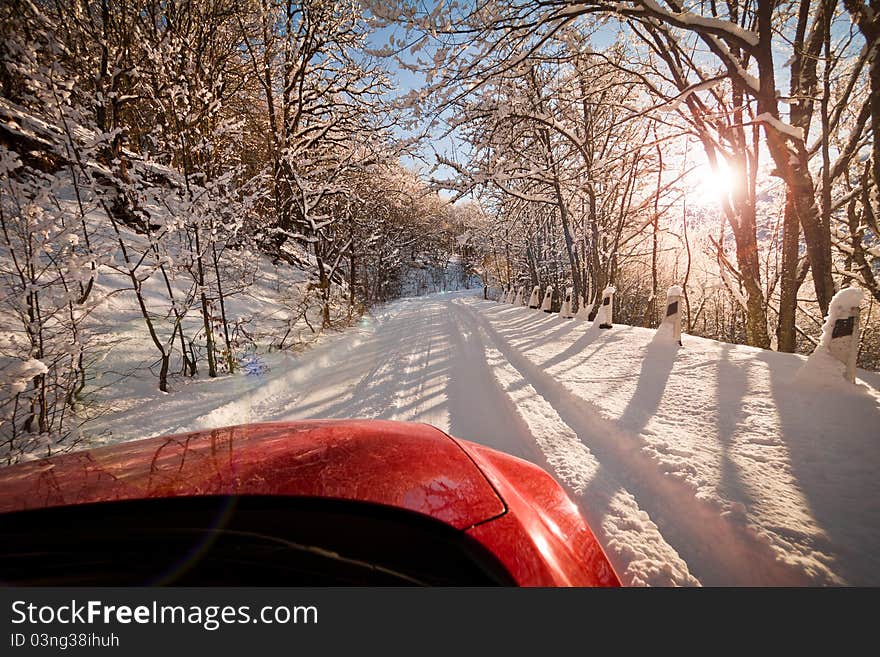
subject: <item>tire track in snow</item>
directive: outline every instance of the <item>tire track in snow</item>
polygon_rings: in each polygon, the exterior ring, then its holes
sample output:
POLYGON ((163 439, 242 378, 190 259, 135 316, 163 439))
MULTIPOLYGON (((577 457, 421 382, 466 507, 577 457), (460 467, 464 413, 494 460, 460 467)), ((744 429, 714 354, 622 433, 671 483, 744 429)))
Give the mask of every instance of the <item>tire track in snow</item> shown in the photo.
POLYGON ((373 365, 350 390, 344 398, 337 400, 325 415, 332 417, 360 417, 394 419, 399 392, 400 374, 404 370, 407 359, 405 353, 406 341, 400 336, 394 337, 383 334, 374 342, 375 346, 370 349, 370 355, 373 365))
MULTIPOLYGON (((558 414, 598 459, 602 469, 595 479, 597 486, 589 485, 580 497, 587 503, 584 515, 591 516, 590 505, 598 501, 606 513, 618 507, 622 502, 608 497, 607 476, 619 480, 658 525, 666 540, 676 549, 704 585, 802 585, 812 583, 807 574, 778 560, 769 545, 747 527, 727 522, 717 505, 697 499, 688 484, 664 475, 650 457, 643 453, 637 437, 626 434, 613 423, 601 417, 588 402, 578 397, 520 353, 479 312, 467 303, 453 302, 463 316, 470 316, 483 330, 507 361, 558 414)), ((609 532, 627 528, 613 522, 608 526, 609 532)))
MULTIPOLYGON (((307 352, 307 363, 303 364, 291 356, 284 369, 270 371, 267 376, 240 386, 237 397, 219 404, 195 418, 191 423, 177 427, 173 432, 179 432, 245 423, 297 418, 304 416, 300 409, 308 399, 310 389, 306 384, 319 372, 335 367, 342 362, 352 359, 357 352, 381 352, 381 348, 376 342, 376 336, 390 321, 391 325, 406 308, 405 302, 384 306, 380 313, 371 316, 373 324, 367 330, 361 329, 359 338, 352 339, 351 333, 343 333, 315 346, 307 352)), ((348 402, 353 405, 358 394, 367 396, 373 379, 392 364, 371 353, 371 358, 376 362, 375 366, 364 374, 356 385, 347 392, 348 402)), ((304 413, 309 417, 316 417, 315 413, 304 413)), ((401 341, 396 341, 394 345, 399 346, 401 341)))
POLYGON ((430 370, 432 349, 434 345, 433 320, 436 314, 436 307, 423 308, 419 314, 423 320, 420 325, 421 330, 414 334, 400 335, 400 343, 404 345, 405 356, 400 357, 402 365, 396 378, 392 404, 393 411, 388 418, 404 421, 413 421, 418 417, 423 403, 427 401, 425 397, 425 377, 430 370))
MULTIPOLYGON (((519 416, 544 456, 543 463, 530 459, 551 471, 573 492, 598 539, 604 546, 617 571, 627 585, 682 586, 699 585, 699 581, 689 572, 687 564, 663 537, 657 526, 638 505, 634 497, 613 478, 604 473, 600 462, 572 429, 562 419, 551 404, 541 396, 496 347, 483 346, 485 361, 493 379, 493 388, 507 397, 511 412, 519 416), (586 490, 593 490, 592 499, 596 499, 595 490, 601 486, 606 502, 600 505, 583 504, 586 490)), ((459 304, 453 304, 460 327, 468 326, 473 334, 487 339, 487 334, 459 304)))
MULTIPOLYGON (((411 323, 408 315, 417 312, 408 301, 401 301, 385 307, 372 318, 373 322, 365 332, 365 336, 354 349, 335 350, 335 343, 327 344, 327 355, 319 361, 319 367, 312 366, 294 374, 290 382, 303 391, 301 399, 287 405, 280 417, 284 419, 365 417, 370 418, 395 419, 401 379, 400 374, 406 367, 408 350, 413 348, 404 329, 411 323), (357 377, 357 382, 352 385, 347 379, 357 377)), ((344 333, 339 336, 339 346, 344 348, 346 344, 344 333)))
POLYGON ((531 430, 517 409, 513 401, 498 384, 489 365, 485 348, 478 332, 466 330, 460 322, 456 322, 448 308, 444 308, 446 330, 451 339, 448 378, 446 383, 449 421, 446 427, 439 427, 456 437, 480 443, 547 467, 546 459, 535 443, 531 430))

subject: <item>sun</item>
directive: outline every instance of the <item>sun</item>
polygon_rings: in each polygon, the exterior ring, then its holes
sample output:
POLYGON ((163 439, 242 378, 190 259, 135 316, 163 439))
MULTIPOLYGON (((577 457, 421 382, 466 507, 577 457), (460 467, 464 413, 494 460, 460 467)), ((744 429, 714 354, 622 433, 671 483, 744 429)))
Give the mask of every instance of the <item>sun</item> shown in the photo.
POLYGON ((737 188, 737 176, 730 168, 725 160, 718 158, 714 166, 707 162, 697 165, 690 174, 689 179, 688 197, 691 202, 702 205, 714 205, 719 203, 737 188))

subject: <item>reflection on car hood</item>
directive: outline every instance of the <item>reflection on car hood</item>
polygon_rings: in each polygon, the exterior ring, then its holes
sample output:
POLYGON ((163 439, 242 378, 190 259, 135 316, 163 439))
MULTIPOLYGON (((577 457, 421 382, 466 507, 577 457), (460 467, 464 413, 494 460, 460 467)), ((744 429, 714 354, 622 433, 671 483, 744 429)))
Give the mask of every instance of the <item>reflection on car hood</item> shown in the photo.
POLYGON ((0 469, 0 512, 112 500, 201 495, 236 494, 287 495, 347 499, 390 505, 419 512, 462 529, 504 513, 506 507, 478 467, 454 440, 429 425, 367 420, 338 421, 324 420, 253 424, 140 440, 49 458, 0 469))

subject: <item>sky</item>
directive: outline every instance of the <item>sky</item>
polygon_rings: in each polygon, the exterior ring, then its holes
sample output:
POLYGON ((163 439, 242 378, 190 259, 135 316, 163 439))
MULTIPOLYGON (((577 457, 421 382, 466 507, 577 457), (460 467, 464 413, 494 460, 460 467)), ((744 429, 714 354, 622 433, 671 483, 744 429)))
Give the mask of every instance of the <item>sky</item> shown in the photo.
MULTIPOLYGON (((437 154, 445 158, 462 161, 470 146, 455 134, 443 134, 442 128, 436 128, 428 132, 428 137, 414 155, 403 156, 400 163, 427 178, 446 179, 454 177, 454 171, 445 166, 435 167, 437 154)), ((732 183, 723 172, 712 172, 706 163, 703 171, 696 176, 698 182, 694 187, 694 200, 701 205, 714 205, 719 194, 703 193, 711 188, 723 189, 732 183)), ((396 89, 391 98, 426 86, 425 78, 420 74, 401 67, 390 57, 385 60, 396 89)), ((599 51, 604 50, 617 40, 622 29, 620 23, 612 20, 601 26, 591 37, 592 49, 599 51)), ((781 48, 774 53, 777 64, 776 83, 780 96, 784 97, 788 92, 789 84, 787 61, 791 51, 781 48)), ((379 49, 387 46, 391 37, 401 38, 405 36, 403 27, 393 25, 373 31, 368 38, 370 48, 379 49)), ((837 39, 844 37, 851 27, 848 17, 844 15, 836 20, 833 31, 837 39)), ((413 137, 415 132, 396 127, 394 132, 401 138, 413 137)), ((416 56, 405 50, 400 55, 406 61, 415 63, 416 56)), ((706 160, 699 147, 693 149, 692 158, 706 160)), ((783 104, 780 108, 784 120, 787 106, 783 104)), ((427 47, 421 54, 430 53, 431 48, 427 47)))
MULTIPOLYGON (((413 71, 400 67, 391 56, 383 59, 391 75, 395 90, 387 96, 389 100, 426 86, 424 76, 413 71)), ((400 26, 395 25, 377 29, 370 33, 367 41, 370 48, 378 50, 387 47, 391 38, 402 38, 405 30, 400 26)), ((427 163, 419 159, 406 155, 401 158, 401 163, 408 168, 417 172, 425 172, 434 164, 434 160, 429 149, 424 149, 427 163)), ((442 136, 439 132, 434 132, 429 144, 443 154, 451 154, 455 147, 451 138, 442 136)), ((399 126, 395 126, 393 130, 395 135, 403 139, 411 137, 415 134, 399 126)), ((415 57, 405 51, 401 56, 408 61, 414 61, 415 57)))
MULTIPOLYGON (((451 160, 468 151, 468 145, 454 134, 445 135, 441 129, 435 129, 429 133, 429 137, 416 157, 406 156, 401 157, 401 163, 408 168, 419 173, 428 174, 436 163, 436 153, 451 160)), ((419 73, 400 67, 393 58, 389 57, 385 61, 396 89, 389 97, 393 98, 424 87, 426 84, 425 77, 419 73)), ((387 46, 392 37, 399 39, 405 36, 405 29, 397 24, 371 31, 367 41, 371 49, 381 49, 387 46)), ((617 37, 618 29, 616 24, 610 23, 600 27, 593 37, 592 42, 593 48, 599 50, 604 49, 613 44, 617 37)), ((454 172, 448 167, 440 166, 433 175, 437 178, 451 178, 454 172)), ((413 132, 395 126, 394 132, 398 137, 405 138, 413 136, 413 132)), ((405 62, 414 64, 417 58, 405 49, 400 56, 405 62)))

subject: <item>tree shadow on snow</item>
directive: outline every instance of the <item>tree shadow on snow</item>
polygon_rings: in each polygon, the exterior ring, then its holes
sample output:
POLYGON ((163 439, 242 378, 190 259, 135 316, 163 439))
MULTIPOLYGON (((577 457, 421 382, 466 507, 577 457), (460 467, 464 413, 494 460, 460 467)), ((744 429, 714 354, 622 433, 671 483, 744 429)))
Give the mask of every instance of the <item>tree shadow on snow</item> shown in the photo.
MULTIPOLYGON (((582 335, 575 340, 567 347, 559 353, 540 364, 541 368, 546 370, 577 355, 582 353, 584 349, 597 339, 602 332, 599 328, 597 322, 592 322, 582 335)), ((616 336, 612 336, 611 339, 620 339, 616 336)))
POLYGON ((657 334, 646 347, 642 356, 642 364, 635 392, 618 421, 621 427, 636 434, 640 433, 656 413, 663 395, 678 352, 681 347, 657 334))
POLYGON ((721 357, 717 364, 716 383, 718 410, 718 438, 720 443, 721 453, 719 493, 725 498, 745 506, 750 506, 754 501, 747 489, 740 475, 738 466, 731 457, 735 450, 735 441, 737 432, 741 424, 746 418, 743 402, 749 386, 747 364, 737 365, 730 361, 731 344, 723 343, 721 357))
POLYGON ((815 387, 793 382, 802 360, 764 351, 756 360, 766 362, 769 370, 771 391, 780 418, 780 437, 788 451, 792 475, 805 498, 815 521, 827 535, 836 560, 830 567, 850 585, 880 585, 880 499, 880 415, 880 406, 868 392, 864 383, 850 389, 815 387), (814 426, 819 416, 823 425, 839 429, 817 436, 814 426))

